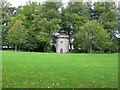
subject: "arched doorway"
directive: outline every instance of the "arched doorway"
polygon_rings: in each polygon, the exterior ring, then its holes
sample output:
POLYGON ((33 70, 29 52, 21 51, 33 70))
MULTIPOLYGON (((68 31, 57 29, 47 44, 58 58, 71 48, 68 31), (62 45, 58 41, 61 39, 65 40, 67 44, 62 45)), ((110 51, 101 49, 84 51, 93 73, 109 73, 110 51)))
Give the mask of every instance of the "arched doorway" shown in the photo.
POLYGON ((61 53, 63 53, 63 49, 61 47, 60 52, 61 53))

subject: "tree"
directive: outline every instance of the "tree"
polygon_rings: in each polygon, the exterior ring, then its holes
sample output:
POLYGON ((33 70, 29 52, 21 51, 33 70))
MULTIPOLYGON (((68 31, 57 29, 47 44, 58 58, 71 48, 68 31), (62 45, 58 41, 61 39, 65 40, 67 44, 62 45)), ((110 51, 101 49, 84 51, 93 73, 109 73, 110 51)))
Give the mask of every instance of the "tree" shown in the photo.
POLYGON ((39 9, 37 13, 37 15, 36 13, 33 17, 32 26, 32 32, 34 32, 34 36, 36 40, 39 45, 38 48, 41 46, 44 48, 44 51, 49 51, 47 52, 51 51, 51 47, 50 42, 53 38, 52 36, 54 31, 56 31, 60 28, 59 23, 60 25, 61 21, 59 18, 59 14, 60 14, 58 10, 60 5, 60 3, 58 2, 45 2, 41 7, 39 7, 43 9, 39 9))
POLYGON ((37 31, 35 33, 35 37, 38 42, 41 46, 44 46, 44 50, 48 50, 45 48, 49 48, 48 52, 49 51, 50 51, 51 48, 50 43, 50 41, 54 38, 52 36, 54 31, 58 30, 59 28, 60 19, 52 19, 51 21, 47 21, 47 19, 45 18, 40 20, 40 18, 38 19, 36 19, 35 23, 34 23, 36 27, 34 31, 37 31))
POLYGON ((92 21, 88 22, 83 26, 81 28, 74 36, 74 40, 75 38, 74 43, 75 49, 80 50, 80 49, 82 50, 86 50, 91 53, 94 51, 92 50, 98 50, 102 51, 108 48, 109 48, 111 43, 110 42, 110 38, 109 33, 105 30, 104 29, 102 26, 95 21, 92 21))
POLYGON ((114 35, 114 34, 111 32, 117 28, 117 25, 116 25, 118 17, 117 6, 116 8, 115 2, 96 2, 94 5, 94 14, 97 14, 98 18, 98 22, 102 24, 104 28, 105 29, 109 31, 107 32, 109 32, 114 35))
POLYGON ((115 2, 96 2, 95 4, 94 2, 94 7, 93 14, 94 12, 94 17, 97 17, 93 19, 95 19, 100 23, 102 24, 104 29, 107 30, 110 35, 110 36, 112 43, 110 50, 111 48, 111 52, 117 51, 117 44, 116 33, 118 30, 118 15, 119 17, 118 12, 115 2))
POLYGON ((6 38, 6 34, 9 29, 9 27, 8 23, 10 22, 11 18, 16 16, 15 11, 16 10, 15 7, 11 7, 11 4, 5 0, 3 0, 2 2, 1 0, 1 5, 0 9, 2 12, 1 11, 1 16, 0 20, 1 26, 2 30, 1 28, 2 32, 1 30, 2 34, 1 33, 2 37, 2 45, 8 45, 7 40, 4 38, 6 38))
POLYGON ((8 40, 10 46, 11 45, 15 45, 15 52, 18 48, 18 45, 20 49, 20 45, 22 48, 24 45, 25 43, 26 45, 27 33, 24 26, 22 25, 22 21, 20 20, 16 20, 16 21, 13 25, 9 30, 7 33, 7 35, 6 39, 8 40))
MULTIPOLYGON (((73 38, 73 36, 77 31, 78 33, 79 28, 83 26, 88 20, 89 22, 90 17, 90 13, 89 13, 91 8, 91 4, 87 2, 88 3, 84 3, 80 0, 80 2, 72 2, 74 1, 69 2, 67 7, 66 8, 62 8, 62 12, 63 14, 61 20, 62 18, 62 22, 64 25, 64 27, 68 34, 70 38, 73 38)), ((70 41, 70 48, 72 51, 72 44, 70 41)))

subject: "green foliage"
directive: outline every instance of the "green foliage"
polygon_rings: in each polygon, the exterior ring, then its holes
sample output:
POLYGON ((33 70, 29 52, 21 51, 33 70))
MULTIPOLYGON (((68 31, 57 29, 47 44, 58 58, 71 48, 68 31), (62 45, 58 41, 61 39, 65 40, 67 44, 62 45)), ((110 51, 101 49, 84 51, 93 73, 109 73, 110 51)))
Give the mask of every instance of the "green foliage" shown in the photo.
MULTIPOLYGON (((65 9, 63 9, 64 17, 63 16, 63 21, 65 24, 67 28, 66 29, 69 27, 70 29, 72 27, 74 31, 75 32, 76 32, 76 28, 83 26, 89 19, 90 16, 88 12, 89 10, 88 9, 88 5, 86 5, 82 2, 69 2, 68 5, 69 6, 65 9)), ((90 6, 89 7, 90 9, 90 6)))
POLYGON ((115 2, 103 2, 99 3, 101 2, 96 2, 94 6, 94 14, 95 12, 98 16, 98 22, 102 24, 104 29, 108 31, 110 35, 112 43, 112 47, 111 48, 112 52, 115 51, 119 51, 116 49, 117 47, 116 33, 118 30, 118 24, 117 26, 118 18, 119 15, 118 14, 117 8, 115 4, 115 2))
POLYGON ((71 2, 68 2, 68 6, 65 8, 62 2, 50 2, 49 0, 41 4, 37 2, 28 2, 26 5, 17 7, 18 8, 11 7, 9 3, 4 1, 3 3, 2 1, 2 17, 0 21, 2 24, 2 35, 3 45, 12 45, 16 44, 21 50, 30 50, 34 51, 36 49, 44 48, 44 51, 51 51, 51 47, 50 42, 54 39, 52 35, 54 35, 52 34, 60 29, 60 24, 63 23, 64 27, 71 39, 74 39, 74 43, 70 42, 70 46, 71 50, 72 44, 73 44, 75 48, 74 50, 76 53, 80 49, 90 52, 95 51, 101 52, 105 51, 116 52, 118 51, 117 47, 117 43, 116 34, 118 30, 117 25, 118 19, 117 21, 118 16, 118 12, 114 2, 95 2, 92 6, 92 3, 88 2, 84 2, 80 0, 77 0, 80 2, 74 2, 71 0, 71 2), (89 39, 90 35, 94 36, 93 40, 89 39), (24 44, 23 48, 20 46, 24 44))
POLYGON ((25 44, 26 44, 27 34, 27 33, 24 26, 22 25, 22 21, 18 20, 12 25, 14 26, 11 26, 11 27, 7 33, 7 37, 6 38, 8 42, 12 45, 16 45, 19 46, 17 45, 21 46, 25 44))
POLYGON ((103 24, 104 29, 107 29, 109 33, 110 32, 113 36, 114 34, 112 32, 112 30, 117 29, 117 25, 116 25, 118 17, 118 14, 117 9, 115 3, 116 2, 100 2, 102 3, 99 2, 95 3, 95 7, 94 12, 99 15, 98 19, 99 17, 98 22, 102 24, 103 24))
POLYGON ((0 22, 2 29, 2 45, 4 45, 8 44, 6 39, 5 39, 7 31, 9 30, 9 25, 8 24, 10 21, 12 16, 13 18, 15 15, 14 10, 15 12, 15 8, 10 6, 12 5, 5 0, 2 1, 1 2, 1 8, 0 6, 1 13, 0 22))
POLYGON ((49 39, 48 36, 48 34, 43 32, 39 32, 36 36, 36 39, 40 42, 47 42, 47 39, 49 39))
POLYGON ((66 9, 70 11, 68 12, 72 14, 75 13, 76 13, 80 15, 83 15, 86 8, 83 2, 69 2, 68 5, 69 7, 66 9))
POLYGON ((107 31, 103 29, 103 27, 95 21, 91 21, 87 23, 82 27, 81 26, 81 30, 80 28, 79 31, 75 34, 74 38, 75 36, 74 45, 75 43, 75 48, 76 48, 84 50, 89 50, 87 51, 92 53, 92 51, 96 49, 101 50, 109 49, 110 45, 110 37, 107 31))

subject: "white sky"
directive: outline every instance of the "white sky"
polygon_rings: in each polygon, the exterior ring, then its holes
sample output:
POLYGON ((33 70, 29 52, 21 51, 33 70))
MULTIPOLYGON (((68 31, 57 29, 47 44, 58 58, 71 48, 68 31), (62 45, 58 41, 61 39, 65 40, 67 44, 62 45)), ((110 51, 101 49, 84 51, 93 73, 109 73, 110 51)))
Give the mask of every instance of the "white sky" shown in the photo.
MULTIPOLYGON (((8 2, 12 4, 12 6, 16 7, 21 5, 25 5, 27 1, 28 2, 30 1, 28 0, 7 0, 8 2)), ((33 1, 40 2, 44 2, 46 0, 29 0, 32 2, 33 1)), ((70 1, 68 0, 61 0, 63 3, 70 1)), ((56 1, 54 0, 49 0, 52 1, 56 1)))
MULTIPOLYGON (((7 0, 8 2, 12 4, 12 6, 16 7, 21 5, 25 5, 27 1, 28 2, 30 1, 28 0, 7 0)), ((101 2, 102 1, 112 1, 110 0, 83 0, 86 1, 95 1, 93 2, 97 1, 101 2)), ((44 2, 46 0, 29 0, 31 1, 44 2)), ((70 1, 68 0, 61 0, 63 3, 70 1)), ((119 2, 120 4, 120 0, 112 0, 115 1, 116 3, 119 2)), ((75 1, 79 1, 77 0, 72 0, 75 1)), ((53 0, 49 0, 51 1, 53 0)))

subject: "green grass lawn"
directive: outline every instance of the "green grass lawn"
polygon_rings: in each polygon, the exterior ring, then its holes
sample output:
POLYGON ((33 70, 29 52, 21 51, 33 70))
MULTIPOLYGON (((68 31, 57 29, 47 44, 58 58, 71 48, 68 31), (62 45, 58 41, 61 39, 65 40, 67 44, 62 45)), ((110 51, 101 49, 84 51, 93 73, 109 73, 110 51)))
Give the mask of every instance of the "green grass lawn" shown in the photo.
POLYGON ((26 52, 22 52, 6 51, 2 51, 2 60, 3 69, 2 73, 3 77, 3 84, 2 82, 3 88, 116 88, 118 85, 118 54, 60 54, 44 53, 26 52))

